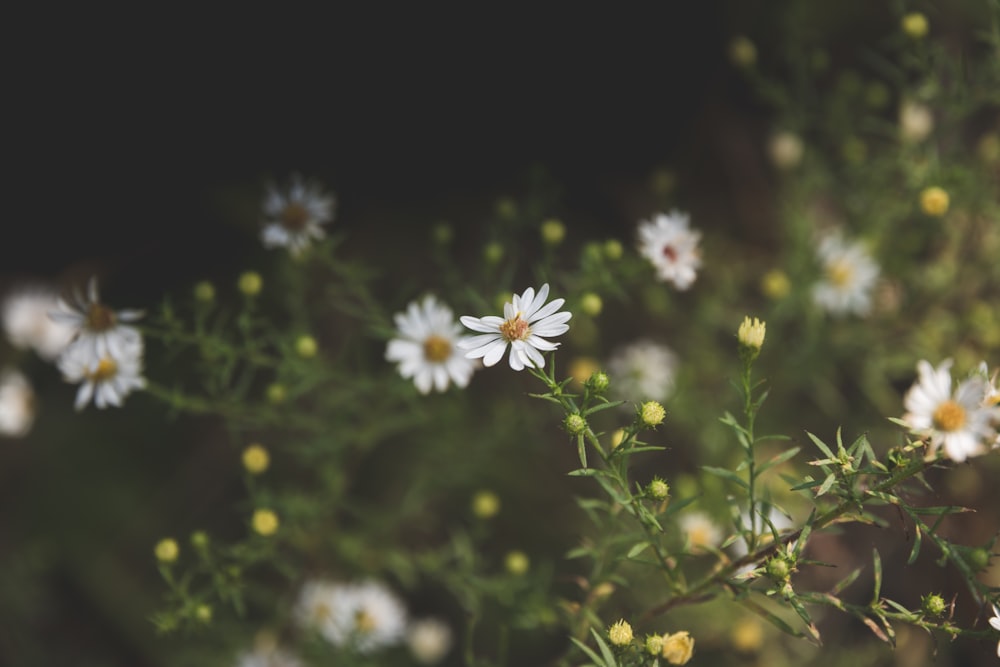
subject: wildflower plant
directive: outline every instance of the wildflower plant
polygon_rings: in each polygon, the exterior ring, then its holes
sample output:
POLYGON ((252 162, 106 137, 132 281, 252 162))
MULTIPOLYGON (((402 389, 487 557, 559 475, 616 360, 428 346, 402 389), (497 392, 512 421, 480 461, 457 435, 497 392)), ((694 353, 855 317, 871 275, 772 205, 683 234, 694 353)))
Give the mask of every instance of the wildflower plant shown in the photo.
MULTIPOLYGON (((720 55, 774 117, 758 151, 774 183, 774 227, 760 237, 718 220, 685 182, 685 169, 658 170, 617 229, 581 222, 542 173, 523 191, 479 206, 479 226, 427 220, 425 239, 406 244, 405 259, 365 256, 365 220, 333 219, 335 196, 322 181, 293 175, 288 186, 245 195, 259 210, 246 221, 260 252, 223 276, 193 277, 187 293, 138 310, 115 310, 100 300, 95 279, 72 300, 41 293, 56 333, 35 321, 39 305, 16 300, 4 308, 5 329, 14 354, 33 349, 74 387, 45 395, 46 406, 114 408, 74 416, 99 428, 150 413, 172 433, 201 432, 196 469, 212 465, 212 484, 186 479, 181 490, 198 497, 148 536, 145 568, 160 576, 150 623, 182 657, 232 665, 586 665, 636 667, 771 660, 779 664, 833 664, 821 644, 869 650, 853 629, 864 628, 873 642, 958 660, 959 651, 995 649, 1000 591, 996 563, 1000 516, 988 498, 1000 458, 1000 317, 992 293, 1000 278, 1000 185, 982 163, 996 166, 995 141, 968 141, 996 102, 1000 71, 993 61, 960 63, 936 42, 933 18, 897 7, 873 69, 850 75, 794 39, 785 52, 742 31, 720 55)), ((35 384, 12 365, 0 385, 0 431, 19 439, 37 427, 35 384)), ((995 34, 981 38, 996 53, 995 34)))

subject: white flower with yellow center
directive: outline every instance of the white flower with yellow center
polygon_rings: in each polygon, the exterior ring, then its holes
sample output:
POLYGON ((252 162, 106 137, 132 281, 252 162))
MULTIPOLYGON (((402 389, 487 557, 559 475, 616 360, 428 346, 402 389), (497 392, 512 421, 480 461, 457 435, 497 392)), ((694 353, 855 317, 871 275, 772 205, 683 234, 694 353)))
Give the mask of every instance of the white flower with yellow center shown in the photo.
POLYGON ((650 220, 640 221, 638 228, 640 254, 652 263, 660 280, 672 283, 679 290, 687 290, 695 280, 697 271, 701 263, 699 246, 700 233, 689 229, 689 215, 675 210, 668 214, 658 214, 650 220))
POLYGON ((42 357, 47 360, 52 360, 63 350, 76 333, 74 329, 49 317, 49 312, 58 307, 58 295, 54 290, 39 286, 27 286, 13 291, 5 297, 2 310, 3 325, 8 338, 13 346, 20 349, 32 348, 42 357))
POLYGON ((71 304, 60 297, 57 310, 48 313, 52 320, 69 328, 75 332, 71 347, 76 348, 72 355, 76 359, 85 359, 89 363, 96 364, 103 359, 125 360, 138 349, 141 357, 142 343, 141 335, 136 328, 122 323, 137 321, 144 314, 137 310, 115 311, 100 302, 96 278, 89 281, 86 298, 77 291, 71 304))
POLYGON ((17 370, 5 369, 0 375, 0 435, 12 437, 21 437, 29 433, 35 417, 34 394, 31 385, 25 376, 17 370))
POLYGON ((326 235, 322 226, 332 220, 335 203, 334 197, 323 193, 319 186, 303 182, 301 175, 292 175, 291 183, 287 191, 283 193, 273 186, 269 186, 262 205, 265 220, 261 233, 261 239, 264 246, 269 248, 287 247, 293 256, 297 256, 315 240, 321 239, 326 235))
POLYGON ((567 311, 557 312, 566 300, 561 298, 544 305, 549 293, 549 286, 546 282, 537 293, 529 286, 522 295, 514 294, 512 302, 504 303, 504 317, 488 316, 480 318, 465 316, 459 318, 464 326, 482 334, 462 340, 458 344, 470 359, 482 358, 485 366, 493 366, 500 360, 510 343, 509 365, 518 372, 526 367, 543 367, 544 359, 540 351, 553 351, 560 344, 550 342, 545 338, 561 335, 570 329, 566 323, 573 315, 567 311))
POLYGON ((454 319, 453 313, 447 306, 438 303, 433 296, 426 296, 421 303, 411 302, 406 311, 395 315, 398 337, 391 340, 387 346, 386 359, 398 363, 399 374, 406 378, 412 378, 418 390, 423 394, 428 394, 432 387, 439 392, 446 391, 450 381, 463 388, 467 386, 477 363, 465 357, 458 347, 463 329, 454 319))
POLYGON ((813 289, 813 299, 820 306, 835 316, 851 313, 864 316, 870 311, 873 290, 880 271, 878 264, 872 258, 868 251, 861 243, 845 241, 839 234, 831 234, 820 241, 817 252, 823 271, 824 277, 813 289))
POLYGON ((917 364, 918 380, 905 395, 904 404, 907 412, 902 419, 915 434, 929 439, 929 455, 935 454, 939 448, 943 449, 948 458, 960 462, 971 456, 981 455, 987 451, 987 445, 994 442, 997 436, 994 424, 1000 412, 997 407, 984 405, 984 401, 987 391, 987 383, 982 376, 975 375, 960 383, 953 394, 950 370, 953 361, 945 360, 935 369, 924 359, 917 364))
POLYGON ((317 630, 322 637, 335 646, 349 646, 364 654, 397 643, 403 639, 406 630, 407 616, 404 606, 391 590, 378 582, 366 582, 359 584, 344 584, 315 579, 305 584, 299 597, 295 613, 301 625, 317 630))
MULTIPOLYGON (((665 345, 647 340, 639 340, 616 350, 608 362, 607 369, 611 379, 612 392, 616 398, 634 403, 650 400, 663 402, 673 393, 678 365, 677 355, 665 345)), ((632 406, 625 405, 630 411, 632 406)))
POLYGON ((1000 448, 1000 382, 1000 369, 994 371, 992 378, 989 378, 987 363, 984 360, 979 367, 979 373, 984 379, 988 378, 983 402, 983 406, 988 409, 992 409, 994 413, 994 425, 998 432, 995 440, 993 444, 994 448, 1000 448))
POLYGON ((121 406, 123 400, 132 390, 145 388, 146 382, 142 375, 142 359, 143 349, 141 339, 116 346, 117 356, 106 354, 95 358, 93 349, 88 341, 78 341, 67 347, 59 357, 58 365, 66 381, 81 384, 75 400, 75 410, 81 410, 93 399, 95 404, 100 410, 108 406, 121 406))

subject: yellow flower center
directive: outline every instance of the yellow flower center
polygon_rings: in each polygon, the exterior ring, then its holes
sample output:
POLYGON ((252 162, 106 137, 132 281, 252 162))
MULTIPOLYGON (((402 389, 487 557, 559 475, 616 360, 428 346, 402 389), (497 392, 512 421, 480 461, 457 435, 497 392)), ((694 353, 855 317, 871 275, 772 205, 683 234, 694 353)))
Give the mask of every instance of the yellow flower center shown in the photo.
POLYGON ((510 342, 527 339, 530 334, 530 329, 527 322, 521 318, 521 314, 519 311, 513 318, 505 321, 499 326, 499 330, 503 338, 510 342))
POLYGON ((280 219, 281 225, 292 231, 303 231, 310 219, 310 213, 305 207, 295 201, 287 205, 281 213, 280 219))
POLYGON ((952 432, 960 429, 966 423, 966 412, 964 408, 953 400, 947 400, 939 405, 932 415, 932 419, 935 427, 939 430, 952 432))
POLYGON ((375 629, 376 625, 374 617, 365 610, 359 610, 355 615, 355 627, 358 632, 364 634, 370 633, 375 629))
POLYGON ((117 364, 113 359, 106 357, 100 360, 94 370, 87 374, 88 378, 93 381, 98 382, 106 381, 115 376, 117 369, 117 364))
POLYGON ((312 611, 313 620, 317 623, 321 623, 330 617, 332 613, 330 606, 323 602, 319 602, 314 605, 312 611))
POLYGON ((444 362, 451 356, 452 348, 451 342, 446 338, 436 335, 429 335, 423 344, 423 348, 425 359, 431 362, 444 362))
POLYGON ((827 267, 827 275, 830 282, 838 288, 842 288, 848 285, 851 281, 853 274, 853 269, 849 263, 841 260, 833 263, 827 267))
POLYGON ((113 328, 116 324, 116 317, 113 311, 107 307, 97 303, 92 303, 88 308, 85 319, 84 328, 90 331, 99 332, 106 331, 113 328))

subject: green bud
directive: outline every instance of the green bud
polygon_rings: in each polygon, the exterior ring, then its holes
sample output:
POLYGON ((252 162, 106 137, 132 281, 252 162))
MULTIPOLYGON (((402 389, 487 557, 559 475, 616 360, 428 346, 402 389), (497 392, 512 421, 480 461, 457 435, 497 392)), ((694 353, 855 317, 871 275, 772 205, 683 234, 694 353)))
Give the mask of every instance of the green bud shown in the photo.
POLYGON ((788 561, 784 558, 780 556, 775 556, 767 561, 766 568, 766 572, 769 577, 777 582, 787 581, 791 573, 791 567, 788 561))
POLYGON ((564 421, 564 427, 571 435, 579 435, 584 433, 587 428, 587 422, 580 414, 569 414, 564 421))
POLYGON ((273 383, 267 387, 266 393, 267 399, 270 403, 277 405, 278 404, 284 403, 287 397, 287 391, 283 384, 277 383, 273 383))
POLYGON ((503 258, 504 250, 502 245, 497 242, 490 242, 483 248, 483 256, 486 261, 490 263, 497 263, 503 258))
POLYGON ((657 477, 652 480, 648 485, 646 489, 646 492, 649 497, 655 500, 663 500, 669 497, 669 485, 663 480, 657 477))
POLYGON ((649 401, 642 404, 639 410, 639 416, 643 424, 649 427, 654 427, 662 423, 665 417, 665 410, 661 404, 655 401, 649 401))
POLYGON ((209 303, 213 301, 215 297, 215 289, 212 283, 208 281, 201 281, 195 285, 193 292, 195 300, 201 303, 209 303))
POLYGON ((581 298, 581 310, 586 314, 592 317, 596 317, 601 313, 603 306, 603 302, 600 296, 594 293, 587 292, 581 298))
POLYGON ((922 598, 922 610, 927 614, 931 616, 940 616, 945 612, 947 605, 944 599, 939 594, 928 594, 922 598))
POLYGON ((318 345, 315 339, 311 336, 307 335, 303 335, 298 338, 295 343, 295 348, 298 355, 304 359, 314 358, 318 349, 318 345))
POLYGON ((606 241, 603 247, 604 254, 608 259, 617 260, 621 258, 623 254, 623 247, 620 241, 615 239, 611 239, 606 241))
POLYGON ((556 219, 550 219, 542 223, 541 228, 541 235, 544 242, 550 245, 556 245, 560 243, 564 240, 566 233, 565 225, 560 221, 556 219))
POLYGON ((607 374, 601 371, 596 371, 587 379, 587 385, 596 395, 607 391, 610 385, 610 380, 607 374))
POLYGON ((238 282, 238 287, 241 292, 248 296, 255 296, 260 293, 262 286, 262 278, 258 272, 248 271, 240 275, 238 282))

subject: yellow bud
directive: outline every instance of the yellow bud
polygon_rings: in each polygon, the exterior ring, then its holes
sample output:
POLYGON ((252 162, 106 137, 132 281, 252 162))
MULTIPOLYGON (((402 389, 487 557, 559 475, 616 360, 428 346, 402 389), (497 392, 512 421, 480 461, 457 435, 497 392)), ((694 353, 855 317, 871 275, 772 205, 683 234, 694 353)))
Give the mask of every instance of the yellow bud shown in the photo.
POLYGON ((286 388, 281 383, 274 383, 269 385, 266 391, 268 401, 273 404, 281 404, 286 400, 287 394, 286 388))
POLYGON ((737 36, 731 42, 729 48, 729 56, 731 61, 736 65, 740 67, 749 68, 755 64, 757 56, 756 48, 753 42, 745 36, 737 36))
POLYGON ((564 240, 566 233, 565 225, 560 221, 556 219, 550 219, 542 223, 541 230, 541 235, 544 242, 551 245, 556 245, 564 240))
POLYGON ((640 411, 640 417, 642 421, 646 426, 653 427, 662 423, 665 417, 665 410, 661 404, 655 401, 649 401, 642 404, 640 411))
POLYGON ((608 638, 612 645, 620 647, 626 646, 630 644, 633 638, 633 631, 631 625, 623 619, 610 626, 608 630, 608 638))
POLYGON ((251 522, 254 531, 263 536, 271 536, 278 530, 280 523, 276 513, 269 509, 256 509, 253 515, 251 522))
POLYGON ((195 285, 193 292, 195 299, 199 302, 204 303, 208 303, 213 301, 215 297, 215 289, 212 283, 208 281, 201 281, 195 285))
POLYGON ((691 659, 695 642, 686 631, 683 631, 672 634, 663 636, 662 655, 670 664, 677 665, 684 665, 691 659))
POLYGON ((942 188, 937 186, 933 186, 924 189, 920 195, 920 205, 922 210, 926 215, 936 217, 942 217, 947 213, 950 203, 950 198, 948 193, 942 188))
POLYGON ((919 39, 927 35, 929 29, 929 25, 926 16, 918 12, 912 12, 905 15, 901 21, 901 25, 903 32, 912 38, 919 39))
POLYGON ((505 558, 505 568, 511 574, 519 576, 524 574, 530 569, 530 561, 527 555, 520 551, 510 551, 505 558))
POLYGON ((765 296, 775 300, 780 300, 787 296, 791 289, 791 284, 787 275, 782 271, 778 269, 773 269, 765 274, 761 280, 761 290, 765 296))
POLYGON ((248 271, 239 276, 238 285, 239 290, 244 294, 248 296, 255 296, 260 293, 262 286, 262 278, 258 272, 248 271))
POLYGON ((262 446, 258 444, 252 444, 245 449, 242 455, 242 461, 245 468, 248 472, 255 475, 260 474, 267 470, 269 466, 269 455, 267 450, 262 446))
POLYGON ((766 329, 767 324, 754 317, 752 321, 747 315, 738 330, 738 338, 739 342, 742 346, 756 350, 760 350, 765 339, 766 329))
POLYGON ((295 341, 295 348, 298 355, 304 359, 309 359, 315 357, 318 349, 317 341, 311 336, 307 335, 302 335, 295 341))
POLYGON ((581 308, 584 313, 594 318, 602 312, 603 304, 601 297, 594 293, 585 293, 581 298, 581 308))
POLYGON ((156 559, 164 563, 171 563, 177 560, 179 553, 179 547, 177 542, 171 538, 166 538, 158 542, 154 550, 156 559))
POLYGON ((475 516, 480 519, 489 519, 499 513, 501 506, 500 498, 494 492, 486 490, 481 490, 474 495, 472 501, 472 511, 475 516))

